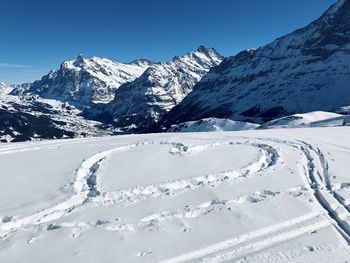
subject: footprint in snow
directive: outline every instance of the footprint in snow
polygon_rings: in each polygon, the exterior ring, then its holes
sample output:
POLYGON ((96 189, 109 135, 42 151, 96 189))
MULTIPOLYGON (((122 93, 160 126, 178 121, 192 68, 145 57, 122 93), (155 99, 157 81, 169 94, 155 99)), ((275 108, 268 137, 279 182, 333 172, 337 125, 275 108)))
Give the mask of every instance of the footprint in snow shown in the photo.
POLYGON ((38 239, 39 241, 40 236, 34 236, 30 238, 27 242, 27 244, 31 244, 37 241, 38 239))
POLYGON ((62 227, 61 225, 55 224, 50 224, 47 226, 47 230, 50 231, 58 229, 62 227))
POLYGON ((1 218, 1 222, 3 223, 7 223, 11 221, 13 218, 12 216, 2 216, 4 217, 0 217, 1 218))
POLYGON ((98 226, 105 225, 110 223, 110 221, 106 220, 99 219, 95 222, 95 226, 98 226))
POLYGON ((142 257, 147 256, 153 253, 151 252, 153 251, 141 251, 143 252, 139 252, 135 255, 138 257, 142 257))

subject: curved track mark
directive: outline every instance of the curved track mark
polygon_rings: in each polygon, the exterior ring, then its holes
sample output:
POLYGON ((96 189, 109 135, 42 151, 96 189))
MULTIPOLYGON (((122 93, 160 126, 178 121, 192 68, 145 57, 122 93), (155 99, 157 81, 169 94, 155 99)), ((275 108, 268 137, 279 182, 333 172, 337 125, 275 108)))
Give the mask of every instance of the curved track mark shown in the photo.
MULTIPOLYGON (((145 186, 138 186, 120 190, 116 192, 102 193, 98 187, 96 180, 97 173, 102 162, 113 153, 125 151, 148 144, 155 144, 155 142, 149 141, 139 143, 115 148, 98 153, 90 157, 81 163, 80 168, 77 170, 75 180, 73 185, 74 193, 70 198, 63 202, 47 209, 38 212, 30 216, 12 220, 8 222, 4 222, 0 224, 0 238, 5 238, 11 233, 29 226, 37 225, 49 222, 60 218, 70 213, 75 209, 93 200, 95 204, 104 205, 115 204, 125 206, 133 203, 151 198, 158 198, 178 194, 208 185, 215 186, 222 183, 231 181, 240 177, 245 177, 262 171, 274 165, 277 161, 279 157, 277 151, 268 145, 260 144, 256 145, 250 144, 259 148, 260 152, 259 158, 252 163, 242 169, 186 179, 145 186)), ((178 154, 182 155, 198 153, 207 149, 224 145, 245 144, 241 142, 233 142, 221 144, 216 143, 189 147, 179 143, 169 142, 161 142, 158 144, 169 144, 176 148, 169 153, 174 154, 178 154)))

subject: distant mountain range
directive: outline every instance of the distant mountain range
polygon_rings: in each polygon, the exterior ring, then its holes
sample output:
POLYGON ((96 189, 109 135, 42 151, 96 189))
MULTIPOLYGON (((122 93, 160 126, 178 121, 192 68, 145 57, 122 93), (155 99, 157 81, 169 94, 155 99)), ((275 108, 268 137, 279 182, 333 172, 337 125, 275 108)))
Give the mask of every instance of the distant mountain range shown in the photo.
POLYGON ((52 71, 40 80, 30 83, 7 86, 0 83, 0 140, 5 141, 102 135, 126 133, 160 131, 175 124, 207 118, 226 118, 236 121, 251 122, 260 124, 283 116, 314 111, 324 111, 349 113, 350 95, 350 0, 340 0, 326 11, 321 17, 307 26, 280 38, 269 44, 257 49, 248 49, 230 57, 224 58, 214 49, 201 46, 195 51, 179 56, 168 62, 154 62, 142 59, 127 63, 120 63, 99 57, 86 58, 81 55, 74 59, 62 63, 58 70, 52 71))
POLYGON ((141 132, 152 129, 164 114, 181 101, 187 94, 191 92, 194 85, 214 66, 218 65, 224 59, 213 49, 200 46, 197 50, 164 63, 157 63, 142 59, 125 64, 98 57, 84 58, 81 54, 75 59, 63 62, 58 70, 52 71, 40 80, 35 82, 8 86, 0 83, 0 120, 4 121, 0 128, 0 141, 19 141, 46 138, 60 138, 117 134, 135 132, 141 132))
POLYGON ((43 98, 58 100, 62 102, 67 102, 80 108, 91 107, 92 104, 99 103, 107 103, 114 99, 115 91, 123 84, 134 80, 142 74, 153 62, 146 60, 139 60, 126 64, 114 62, 107 59, 95 57, 89 58, 85 58, 80 55, 73 60, 63 62, 59 70, 55 70, 46 75, 40 80, 28 85, 23 86, 19 85, 12 91, 11 95, 37 95, 43 98))

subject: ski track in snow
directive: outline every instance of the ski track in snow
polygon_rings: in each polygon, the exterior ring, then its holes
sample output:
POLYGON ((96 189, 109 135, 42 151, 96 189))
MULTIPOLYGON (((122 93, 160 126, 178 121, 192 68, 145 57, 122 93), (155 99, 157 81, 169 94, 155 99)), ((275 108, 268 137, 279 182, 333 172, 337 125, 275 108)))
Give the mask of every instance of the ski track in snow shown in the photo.
MULTIPOLYGON (((317 202, 318 206, 314 207, 320 212, 304 216, 252 232, 214 245, 169 259, 163 261, 163 263, 190 262, 202 261, 207 262, 226 262, 239 261, 244 262, 246 256, 250 254, 286 241, 323 228, 332 225, 344 239, 345 246, 348 246, 350 239, 350 221, 349 210, 344 201, 332 188, 329 177, 328 170, 328 164, 322 152, 319 148, 315 149, 312 145, 302 141, 289 141, 272 138, 257 138, 257 140, 274 143, 286 145, 300 151, 304 160, 303 165, 304 171, 300 174, 304 179, 307 188, 313 195, 317 202)), ((334 262, 345 262, 344 254, 332 251, 334 262)), ((294 262, 302 262, 307 259, 303 256, 299 261, 296 256, 294 262)), ((275 262, 285 261, 282 254, 275 262)), ((325 255, 320 261, 327 262, 325 255)), ((289 258, 288 262, 293 259, 289 258)), ((268 262, 272 262, 270 258, 268 262)))
MULTIPOLYGON (((164 211, 147 216, 135 223, 121 224, 117 222, 111 222, 107 220, 102 220, 100 219, 95 222, 84 223, 84 228, 89 228, 103 225, 108 231, 124 231, 149 230, 157 228, 163 221, 175 219, 192 219, 201 217, 215 211, 232 210, 232 205, 264 202, 283 195, 290 195, 296 197, 307 194, 306 189, 302 186, 301 186, 281 191, 271 191, 265 190, 243 195, 233 200, 227 200, 217 199, 203 203, 195 207, 187 205, 183 208, 171 211, 164 211)), ((61 224, 60 227, 78 228, 81 223, 76 224, 61 224)))
POLYGON ((308 246, 301 249, 293 249, 271 253, 261 253, 257 255, 253 255, 242 259, 236 262, 243 263, 251 262, 268 263, 303 263, 307 262, 328 263, 340 263, 349 262, 349 258, 344 251, 344 247, 333 245, 314 246, 308 246))
MULTIPOLYGON (((98 206, 101 205, 113 205, 126 206, 143 200, 161 198, 175 195, 201 187, 210 186, 214 187, 220 184, 231 181, 238 178, 250 176, 269 168, 275 165, 279 157, 277 151, 270 146, 265 144, 253 144, 246 142, 236 142, 214 143, 189 147, 181 143, 162 141, 158 144, 169 145, 173 147, 169 153, 176 155, 184 155, 197 154, 210 148, 216 148, 225 145, 231 145, 244 144, 258 147, 259 151, 259 158, 247 166, 237 170, 220 172, 222 173, 199 176, 181 180, 176 180, 162 183, 143 186, 137 186, 112 192, 101 192, 96 182, 96 177, 100 166, 106 158, 114 153, 119 152, 126 151, 149 144, 157 144, 151 140, 139 143, 123 146, 100 152, 83 161, 76 173, 75 180, 73 186, 75 194, 65 201, 47 209, 38 212, 30 216, 12 219, 7 222, 0 223, 0 238, 5 238, 11 233, 21 229, 26 229, 36 225, 44 224, 63 217, 70 213, 75 209, 89 203, 93 203, 98 206)), ((10 149, 7 148, 0 150, 0 154, 4 154, 32 150, 37 150, 49 147, 56 147, 55 143, 50 144, 37 147, 27 148, 21 146, 10 149)))
POLYGON ((263 228, 253 232, 245 234, 223 242, 215 244, 209 247, 163 261, 162 263, 188 262, 200 260, 207 261, 226 261, 236 259, 245 253, 259 250, 277 243, 280 243, 313 231, 329 226, 330 222, 322 214, 316 213, 312 213, 289 220, 283 222, 269 227, 263 228))
POLYGON ((273 139, 273 141, 281 143, 297 149, 302 153, 304 165, 304 172, 302 175, 307 183, 307 186, 313 194, 319 205, 323 207, 324 210, 328 215, 333 225, 348 243, 350 243, 350 218, 349 209, 338 195, 332 189, 329 177, 328 164, 322 152, 319 148, 315 149, 312 145, 304 141, 299 141, 293 142, 273 139))
MULTIPOLYGON (((328 215, 334 226, 347 242, 350 243, 350 208, 346 205, 345 200, 338 195, 332 188, 329 176, 329 166, 324 154, 321 150, 304 141, 297 141, 293 142, 285 140, 275 139, 268 139, 268 140, 289 146, 300 151, 304 159, 304 173, 301 174, 307 183, 306 185, 313 194, 320 205, 328 215)), ((266 139, 262 140, 266 142, 266 139)))
POLYGON ((313 146, 303 141, 300 141, 301 145, 301 149, 304 153, 307 160, 308 176, 310 181, 310 185, 314 192, 315 197, 319 202, 321 206, 325 209, 336 224, 334 224, 335 227, 348 243, 350 243, 350 219, 349 208, 346 206, 332 189, 329 179, 328 169, 328 165, 324 158, 324 154, 318 149, 313 148, 313 146))
MULTIPOLYGON (((177 195, 185 192, 194 190, 201 187, 210 186, 214 187, 226 182, 228 183, 239 178, 245 178, 251 176, 275 165, 279 156, 276 150, 269 146, 264 144, 246 144, 255 146, 259 148, 260 154, 259 158, 247 166, 237 170, 220 172, 220 173, 198 176, 190 178, 143 186, 138 186, 120 190, 116 192, 106 192, 101 194, 93 201, 98 205, 113 205, 126 206, 143 200, 161 198, 177 195)), ((225 145, 233 145, 242 144, 233 142, 227 143, 216 143, 191 147, 186 147, 185 145, 177 143, 161 142, 161 144, 170 144, 174 147, 170 152, 171 154, 180 155, 197 154, 210 148, 216 148, 225 145)))
POLYGON ((90 194, 90 188, 88 184, 88 180, 93 174, 97 168, 99 162, 103 159, 110 154, 114 152, 126 150, 137 147, 137 143, 133 145, 125 146, 116 148, 111 150, 104 151, 94 155, 84 161, 83 162, 77 172, 76 175, 75 181, 73 186, 74 190, 74 195, 67 200, 50 208, 40 211, 30 216, 18 219, 11 220, 7 222, 0 224, 0 237, 4 238, 10 233, 19 229, 24 228, 30 225, 36 225, 52 221, 62 217, 72 211, 79 206, 83 205, 87 200, 90 194))
MULTIPOLYGON (((254 253, 326 227, 333 226, 348 244, 350 240, 350 221, 349 208, 344 201, 332 188, 329 176, 327 160, 321 150, 303 141, 290 141, 271 138, 252 138, 236 137, 226 141, 200 145, 189 147, 182 143, 163 141, 159 142, 147 141, 115 148, 97 153, 83 161, 76 173, 74 184, 74 195, 65 201, 50 208, 38 212, 28 217, 11 219, 7 222, 0 223, 0 238, 6 238, 13 232, 48 223, 65 216, 77 208, 83 208, 87 205, 94 207, 111 205, 124 207, 144 200, 162 198, 176 195, 202 187, 215 187, 223 183, 231 183, 238 179, 258 175, 267 174, 267 170, 283 164, 282 157, 275 145, 284 145, 300 151, 301 155, 303 168, 299 171, 306 184, 296 192, 305 191, 313 195, 316 201, 315 212, 238 236, 211 246, 162 261, 167 263, 172 262, 204 261, 217 262, 223 262, 237 260, 244 262, 246 256, 252 255, 258 257, 254 253), (127 151, 148 144, 163 144, 172 146, 169 154, 182 156, 200 153, 211 148, 217 148, 227 145, 248 145, 256 147, 259 151, 259 158, 245 167, 231 171, 223 171, 218 173, 142 186, 137 186, 110 192, 102 192, 97 182, 97 176, 102 176, 97 172, 113 153, 127 151)), ((72 236, 78 236, 84 231, 92 227, 102 225, 109 231, 133 231, 138 229, 155 228, 161 221, 173 218, 197 218, 213 211, 228 209, 232 203, 239 203, 260 201, 283 194, 294 194, 293 190, 277 192, 268 191, 253 193, 235 200, 213 200, 195 207, 187 207, 172 211, 165 211, 148 216, 135 223, 125 224, 119 224, 115 222, 101 221, 92 223, 62 224, 61 225, 49 224, 47 230, 63 227, 71 227, 73 231, 72 236)), ((0 154, 5 154, 30 150, 37 150, 56 147, 60 144, 49 143, 30 149, 23 146, 2 148, 0 154)), ((283 261, 288 256, 284 255, 276 255, 276 262, 283 261)), ((334 249, 328 252, 334 254, 334 260, 341 255, 334 249)), ((300 255, 300 262, 309 255, 300 255)), ((299 262, 297 257, 293 257, 295 262, 299 262)))

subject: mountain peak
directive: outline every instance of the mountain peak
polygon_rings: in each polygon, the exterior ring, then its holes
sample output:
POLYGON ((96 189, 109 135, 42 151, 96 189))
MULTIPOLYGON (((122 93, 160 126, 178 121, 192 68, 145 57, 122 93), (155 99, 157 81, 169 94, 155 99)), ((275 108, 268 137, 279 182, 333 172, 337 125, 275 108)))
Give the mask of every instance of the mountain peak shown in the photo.
POLYGON ((206 48, 204 45, 200 45, 197 49, 196 51, 201 52, 205 52, 210 48, 206 48))
POLYGON ((79 54, 75 59, 73 64, 75 64, 73 65, 79 67, 82 66, 84 63, 84 59, 85 59, 83 54, 79 54))
POLYGON ((348 9, 346 10, 350 11, 350 1, 348 0, 338 0, 338 2, 331 6, 325 13, 325 15, 331 16, 337 14, 340 10, 344 9, 348 9))
POLYGON ((82 59, 84 59, 84 55, 83 54, 79 54, 76 58, 77 60, 82 59))
POLYGON ((133 65, 144 66, 146 66, 144 65, 150 66, 154 64, 157 64, 157 62, 154 62, 150 60, 146 59, 136 59, 127 64, 133 65))
POLYGON ((216 50, 215 48, 206 48, 205 46, 201 45, 197 48, 196 52, 202 53, 204 54, 208 57, 216 58, 220 58, 222 60, 223 58, 216 50))
POLYGON ((186 61, 188 58, 189 57, 193 57, 193 56, 197 57, 197 60, 202 62, 199 63, 201 63, 209 60, 211 61, 215 61, 214 65, 215 64, 219 64, 223 59, 223 57, 213 48, 207 48, 202 45, 201 45, 194 51, 188 52, 187 54, 180 56, 174 56, 174 59, 173 57, 172 62, 176 62, 181 61, 185 59, 186 61))
POLYGON ((336 47, 347 46, 350 42, 350 0, 340 0, 335 4, 328 9, 321 17, 312 23, 307 27, 303 30, 309 30, 311 33, 307 39, 304 46, 308 54, 308 50, 312 50, 312 53, 320 54, 320 52, 324 53, 328 56, 333 53, 331 49, 330 51, 327 49, 336 47))
POLYGON ((199 52, 207 54, 211 52, 216 52, 214 53, 219 54, 216 50, 215 48, 208 48, 203 45, 201 45, 197 48, 196 52, 199 52))

